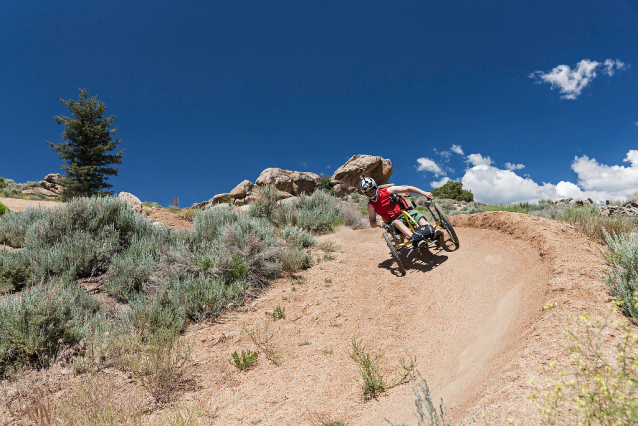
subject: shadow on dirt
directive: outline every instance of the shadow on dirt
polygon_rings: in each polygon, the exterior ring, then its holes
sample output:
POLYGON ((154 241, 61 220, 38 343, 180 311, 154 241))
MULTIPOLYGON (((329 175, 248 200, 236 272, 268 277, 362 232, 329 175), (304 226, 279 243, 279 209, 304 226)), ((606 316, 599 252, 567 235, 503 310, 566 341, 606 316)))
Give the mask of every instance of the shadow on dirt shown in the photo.
MULTIPOLYGON (((404 250, 399 253, 402 262, 407 272, 413 271, 428 272, 445 262, 448 258, 441 249, 425 250, 404 250)), ((379 267, 389 270, 393 275, 402 276, 394 260, 390 255, 388 259, 380 263, 379 267)))

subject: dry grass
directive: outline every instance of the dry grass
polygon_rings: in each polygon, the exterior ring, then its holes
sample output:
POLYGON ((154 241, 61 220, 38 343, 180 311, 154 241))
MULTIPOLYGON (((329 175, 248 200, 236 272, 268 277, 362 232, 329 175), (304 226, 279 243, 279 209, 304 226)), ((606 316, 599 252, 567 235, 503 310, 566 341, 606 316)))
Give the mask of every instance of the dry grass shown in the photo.
POLYGON ((146 403, 144 395, 140 392, 122 393, 120 387, 115 384, 112 379, 102 375, 91 375, 86 377, 81 377, 73 382, 70 390, 61 397, 57 398, 51 393, 43 390, 39 392, 39 397, 25 412, 27 418, 35 424, 44 426, 53 425, 104 425, 141 425, 146 403))
POLYGON ((274 334, 269 332, 269 325, 268 321, 263 323, 256 323, 251 326, 244 325, 242 332, 248 335, 255 345, 264 356, 274 364, 278 366, 283 362, 280 351, 273 341, 274 334))

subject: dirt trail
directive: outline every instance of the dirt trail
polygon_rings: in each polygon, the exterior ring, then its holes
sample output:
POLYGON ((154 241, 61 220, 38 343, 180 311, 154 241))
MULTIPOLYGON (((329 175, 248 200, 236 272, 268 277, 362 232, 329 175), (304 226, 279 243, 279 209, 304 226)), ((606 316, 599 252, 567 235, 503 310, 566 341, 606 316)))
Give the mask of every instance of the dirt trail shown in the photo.
POLYGON ((598 276, 602 264, 596 244, 568 224, 517 214, 499 212, 453 218, 463 247, 454 252, 436 251, 426 257, 403 257, 408 274, 401 278, 378 229, 358 231, 342 230, 328 237, 342 244, 334 260, 324 261, 303 274, 303 283, 280 280, 251 305, 222 319, 221 324, 198 326, 186 334, 195 342, 194 362, 190 370, 200 388, 184 396, 185 400, 197 400, 221 407, 220 424, 306 425, 319 423, 319 418, 331 418, 353 425, 383 425, 385 417, 395 422, 414 423, 412 389, 408 383, 394 388, 376 400, 363 402, 359 370, 347 353, 353 336, 363 341, 370 350, 382 349, 385 354, 382 364, 390 379, 395 376, 399 358, 408 354, 417 357, 419 371, 426 378, 436 397, 443 397, 454 418, 468 417, 478 409, 486 409, 498 425, 506 417, 514 417, 520 424, 532 424, 538 409, 527 401, 530 379, 538 376, 538 368, 565 350, 556 315, 602 308, 608 296, 598 276), (262 355, 255 369, 240 374, 229 362, 231 352, 257 349, 249 337, 240 330, 269 322, 273 344, 282 356, 282 365, 276 366, 262 355), (285 307, 286 319, 272 323, 271 312, 278 305, 285 307), (551 315, 542 308, 548 300, 559 304, 551 315))
POLYGON ((11 198, 0 197, 0 203, 4 205, 12 210, 17 211, 21 211, 27 208, 31 208, 44 207, 48 209, 55 208, 65 204, 61 202, 51 201, 44 201, 30 200, 11 198))

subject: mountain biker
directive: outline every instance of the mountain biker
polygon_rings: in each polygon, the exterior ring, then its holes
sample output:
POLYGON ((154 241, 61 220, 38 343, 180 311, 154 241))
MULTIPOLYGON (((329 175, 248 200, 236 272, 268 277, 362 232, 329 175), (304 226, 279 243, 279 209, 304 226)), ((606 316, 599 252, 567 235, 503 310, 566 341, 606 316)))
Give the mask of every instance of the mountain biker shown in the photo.
MULTIPOLYGON (((374 180, 369 177, 362 176, 360 187, 369 200, 367 208, 371 227, 383 227, 384 223, 376 219, 377 214, 382 217, 385 222, 389 224, 391 223, 409 239, 416 245, 419 241, 412 241, 413 232, 409 228, 405 218, 401 213, 401 209, 399 205, 392 202, 392 194, 415 193, 422 195, 429 199, 434 199, 433 195, 418 188, 406 185, 398 186, 392 186, 380 189, 374 180)), ((424 216, 416 209, 408 209, 407 213, 420 227, 429 224, 424 216)), ((435 236, 440 247, 442 244, 442 239, 443 235, 442 231, 437 230, 435 236)))

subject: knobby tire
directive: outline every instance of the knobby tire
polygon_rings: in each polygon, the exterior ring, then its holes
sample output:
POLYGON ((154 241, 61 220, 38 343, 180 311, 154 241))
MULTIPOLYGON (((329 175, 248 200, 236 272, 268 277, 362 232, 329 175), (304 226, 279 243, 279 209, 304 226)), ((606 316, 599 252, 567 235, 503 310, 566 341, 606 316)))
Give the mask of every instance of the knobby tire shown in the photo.
POLYGON ((435 203, 434 207, 438 215, 442 226, 446 230, 457 249, 461 246, 458 238, 448 218, 443 211, 439 205, 435 203))
POLYGON ((406 271, 400 259, 397 251, 395 247, 391 241, 390 238, 387 233, 384 233, 383 235, 386 242, 390 250, 392 255, 396 261, 399 269, 402 274, 402 275, 406 275, 406 271))

